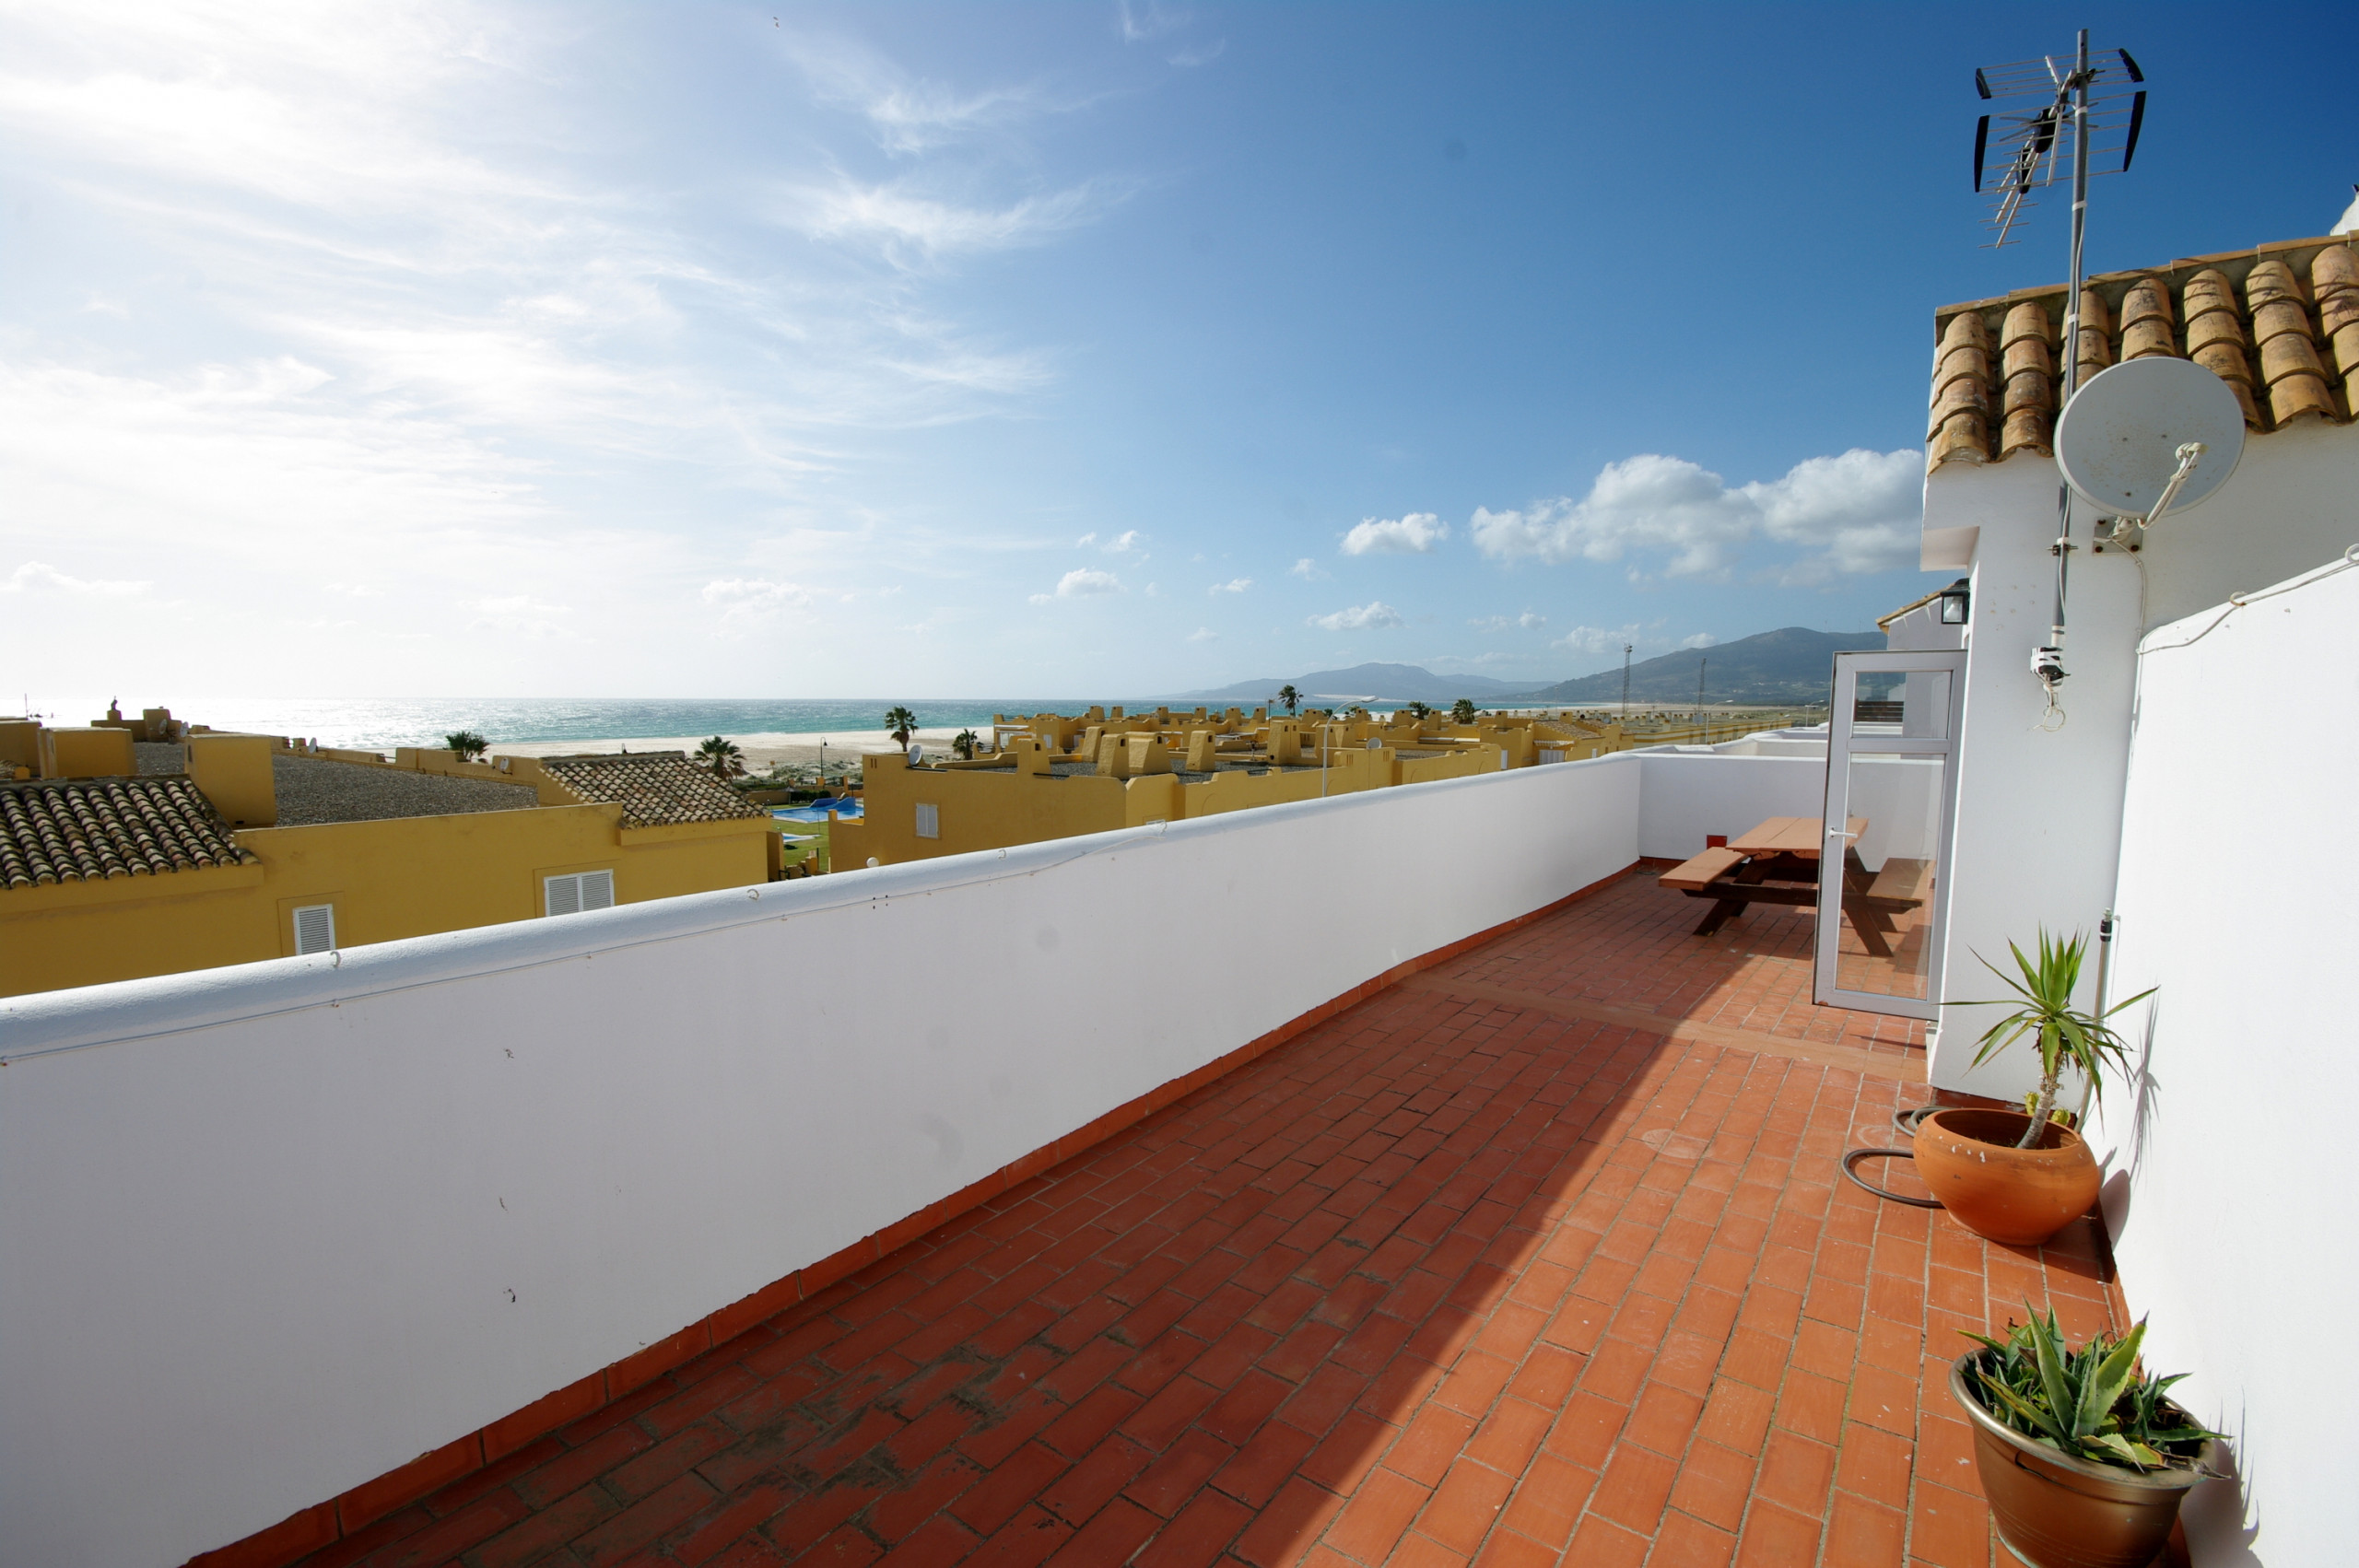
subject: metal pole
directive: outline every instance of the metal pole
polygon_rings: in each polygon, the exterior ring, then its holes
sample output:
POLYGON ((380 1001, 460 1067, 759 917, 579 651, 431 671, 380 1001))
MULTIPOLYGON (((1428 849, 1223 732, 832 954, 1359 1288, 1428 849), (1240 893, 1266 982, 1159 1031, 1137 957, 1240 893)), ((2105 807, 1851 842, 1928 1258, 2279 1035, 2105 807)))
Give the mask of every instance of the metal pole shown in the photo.
POLYGON ((1708 731, 1705 712, 1706 676, 1708 667, 1708 656, 1703 656, 1699 663, 1697 707, 1697 722, 1706 728, 1706 743, 1708 743, 1708 731))
MULTIPOLYGON (((2085 29, 2078 32, 2075 70, 2069 80, 2073 141, 2073 195, 2071 219, 2069 279, 2065 320, 2064 360, 2059 414, 2076 391, 2078 346, 2088 178, 2088 124, 2089 34, 2085 29)), ((2057 578, 2050 645, 2060 651, 2064 642, 2071 540, 2071 490, 2060 482, 2057 578)))
POLYGON ((1624 649, 1625 655, 1625 665, 1622 688, 1621 709, 1622 718, 1626 725, 1628 715, 1630 689, 1630 660, 1634 646, 1625 642, 1624 649))

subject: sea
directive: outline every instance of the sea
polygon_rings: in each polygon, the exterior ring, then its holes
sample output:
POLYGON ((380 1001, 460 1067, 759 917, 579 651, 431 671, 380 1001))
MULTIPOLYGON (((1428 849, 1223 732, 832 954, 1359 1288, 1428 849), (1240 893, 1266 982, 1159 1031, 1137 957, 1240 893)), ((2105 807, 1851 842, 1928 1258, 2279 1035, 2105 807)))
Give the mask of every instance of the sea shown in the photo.
MULTIPOLYGON (((786 700, 782 699, 637 699, 462 698, 371 701, 339 698, 221 697, 169 701, 174 718, 223 730, 313 738, 324 745, 368 749, 439 744, 449 732, 470 729, 496 744, 707 735, 791 734, 885 730, 885 712, 897 704, 911 708, 922 729, 987 729, 996 714, 1078 713, 1094 705, 1153 709, 1156 698, 1082 698, 786 700)), ((43 699, 35 694, 31 706, 52 724, 78 725, 106 713, 108 698, 43 699)), ((134 717, 155 697, 128 692, 121 697, 123 712, 134 717)))

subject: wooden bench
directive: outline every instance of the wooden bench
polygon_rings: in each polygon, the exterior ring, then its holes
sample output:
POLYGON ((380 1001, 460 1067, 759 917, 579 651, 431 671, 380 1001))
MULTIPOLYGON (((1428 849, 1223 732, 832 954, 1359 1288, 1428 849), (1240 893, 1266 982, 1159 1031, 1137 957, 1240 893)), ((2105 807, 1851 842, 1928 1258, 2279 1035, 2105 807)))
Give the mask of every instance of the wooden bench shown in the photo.
POLYGON ((1748 859, 1743 853, 1725 847, 1713 847, 1659 876, 1659 885, 1686 892, 1699 892, 1748 859))
POLYGON ((1890 905, 1898 909, 1915 908, 1923 903, 1933 874, 1933 860, 1894 857, 1887 860, 1862 895, 1873 903, 1890 905))

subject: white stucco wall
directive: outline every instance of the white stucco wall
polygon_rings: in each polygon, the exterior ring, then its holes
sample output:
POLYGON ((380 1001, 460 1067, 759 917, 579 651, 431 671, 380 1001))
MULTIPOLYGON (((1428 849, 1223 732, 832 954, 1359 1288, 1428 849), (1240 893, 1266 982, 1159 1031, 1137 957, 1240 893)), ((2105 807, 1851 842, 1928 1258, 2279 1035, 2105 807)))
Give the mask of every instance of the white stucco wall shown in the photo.
POLYGON ((1625 867, 1639 853, 1639 760, 1625 756, 1399 789, 894 868, 710 895, 0 1003, 0 1563, 33 1568, 147 1568, 242 1538, 507 1414, 914 1211, 1402 962, 1536 908, 1625 867), (1133 1006, 1179 980, 1185 1000, 1133 1006))
POLYGON ((2185 647, 2218 613, 2204 611, 2148 638, 2124 824, 2115 996, 2160 987, 2155 1001, 2123 1016, 2141 1048, 2140 1076, 2113 1086, 2093 1136, 2109 1162, 2105 1204, 2130 1305, 2150 1318, 2149 1365, 2193 1375, 2177 1394, 2200 1418, 2231 1435, 2246 1491, 2217 1483, 2194 1493, 2186 1515, 2198 1565, 2350 1562, 2359 1533, 2359 1495, 2347 1484, 2342 1428, 2359 1399, 2359 1367, 2338 1347, 2359 1287, 2359 1197, 2346 1173, 2347 1118, 2359 1089, 2347 977, 2359 942, 2359 911, 2342 896, 2336 851, 2352 835, 2359 773, 2359 568, 2248 605, 2185 647))
MULTIPOLYGON (((2037 928, 2094 933, 2115 885, 2137 644, 2142 630, 2244 588, 2290 576, 2338 553, 2352 534, 2352 497, 2359 492, 2359 428, 2310 422, 2249 440, 2231 482, 2200 508, 2165 519, 2137 557, 2120 549, 2091 555, 2092 514, 2076 507, 2072 568, 2061 730, 2042 731, 2043 694, 2026 661, 2048 638, 2053 594, 2058 475, 2052 462, 2026 453, 1994 465, 1948 463, 1927 482, 1925 530, 1977 529, 1959 800, 1944 895, 1950 900, 1943 992, 1947 998, 1988 996, 1998 984, 1973 955, 1978 952, 2003 962, 2009 939, 2030 942, 2037 928)), ((2021 1055, 1971 1069, 1976 1012, 1950 1015, 1935 1036, 1930 1073, 1936 1085, 2004 1098, 2017 1097, 2036 1082, 2036 1069, 2021 1055)))
POLYGON ((1766 756, 1699 750, 1655 751, 1625 755, 1643 770, 1638 801, 1637 849, 1645 856, 1684 860, 1704 850, 1708 835, 1739 835, 1770 816, 1818 816, 1822 810, 1825 773, 1823 743, 1819 757, 1766 756))

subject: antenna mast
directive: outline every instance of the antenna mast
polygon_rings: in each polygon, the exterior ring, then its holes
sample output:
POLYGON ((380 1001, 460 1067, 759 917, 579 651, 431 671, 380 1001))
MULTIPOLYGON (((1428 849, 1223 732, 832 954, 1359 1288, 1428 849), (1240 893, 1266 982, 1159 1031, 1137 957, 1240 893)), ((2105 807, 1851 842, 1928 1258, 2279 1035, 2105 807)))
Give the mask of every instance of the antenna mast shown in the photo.
POLYGON ((1628 715, 1630 686, 1630 660, 1634 646, 1626 642, 1624 647, 1625 665, 1623 675, 1621 710, 1623 720, 1626 721, 1628 715))
MULTIPOLYGON (((2068 291, 2065 301, 2059 414, 2077 392, 2088 181, 2093 173, 2127 172, 2142 131, 2146 95, 2144 88, 2092 95, 2092 88, 2118 76, 2142 85, 2143 72, 2125 49, 2092 57, 2087 29, 2080 29, 2069 70, 2054 56, 1976 70, 1976 88, 1983 99, 2029 95, 2048 100, 2031 112, 2003 116, 1999 146, 2013 149, 2011 163, 1999 186, 1989 222, 1997 230, 1994 247, 2013 243, 2012 229, 2032 203, 2029 193, 2059 181, 2060 140, 2069 131, 2072 151, 2068 291), (2092 170, 2092 151, 2120 157, 2117 167, 2092 170), (2119 143, 2093 147, 2093 139, 2121 132, 2119 143)), ((2052 551, 2058 560, 2050 640, 2033 653, 2030 669, 2047 686, 2050 713, 2058 713, 2054 691, 2066 675, 2062 663, 2071 552, 2071 489, 2060 481, 2058 533, 2052 551)), ((1980 193, 1993 116, 1985 114, 1978 123, 1974 159, 1975 189, 1980 193)))

